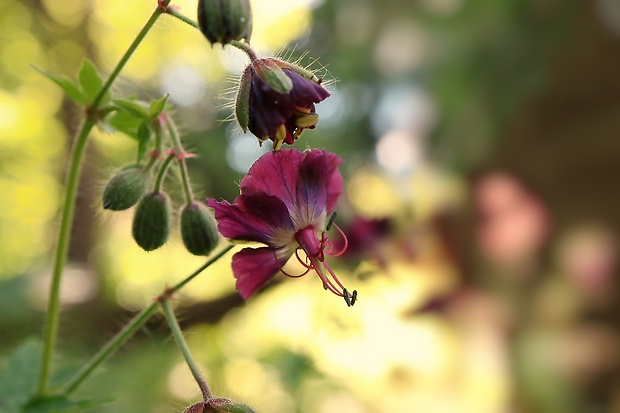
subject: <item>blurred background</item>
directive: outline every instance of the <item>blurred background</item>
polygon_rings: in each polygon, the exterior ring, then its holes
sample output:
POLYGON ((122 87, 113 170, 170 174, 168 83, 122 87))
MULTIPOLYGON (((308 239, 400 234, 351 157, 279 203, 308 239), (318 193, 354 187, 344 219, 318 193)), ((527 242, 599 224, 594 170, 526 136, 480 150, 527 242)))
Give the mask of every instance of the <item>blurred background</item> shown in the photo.
MULTIPOLYGON (((260 54, 299 58, 325 78, 332 96, 316 107, 321 118, 317 129, 303 133, 296 147, 323 147, 342 156, 346 191, 339 204, 337 222, 350 237, 347 255, 329 261, 342 281, 360 294, 354 308, 322 290, 316 276, 276 281, 246 304, 236 294, 228 255, 186 287, 178 297, 177 310, 189 344, 216 394, 253 405, 258 411, 283 413, 484 412, 620 412, 618 237, 620 229, 620 3, 616 0, 294 0, 254 0, 254 45, 260 54)), ((60 90, 28 65, 72 78, 86 55, 107 75, 153 10, 155 0, 3 0, 0 6, 0 356, 5 357, 20 341, 41 331, 67 156, 82 110, 64 98, 60 90)), ((101 189, 113 171, 134 159, 135 141, 123 135, 96 131, 92 137, 83 171, 70 256, 63 283, 59 364, 78 367, 163 288, 186 276, 205 261, 184 251, 178 236, 158 251, 145 254, 131 239, 131 212, 113 214, 101 209, 101 189)), ((168 16, 162 17, 112 89, 116 97, 135 95, 148 101, 168 93, 187 148, 199 156, 188 161, 196 194, 233 201, 245 171, 267 148, 229 122, 231 90, 247 59, 238 49, 210 47, 200 32, 168 16)), ((80 398, 114 398, 95 412, 178 412, 201 397, 162 317, 157 316, 75 394, 80 398)), ((187 15, 195 19, 196 1, 172 1, 187 15)), ((169 184, 178 200, 179 185, 169 184)))

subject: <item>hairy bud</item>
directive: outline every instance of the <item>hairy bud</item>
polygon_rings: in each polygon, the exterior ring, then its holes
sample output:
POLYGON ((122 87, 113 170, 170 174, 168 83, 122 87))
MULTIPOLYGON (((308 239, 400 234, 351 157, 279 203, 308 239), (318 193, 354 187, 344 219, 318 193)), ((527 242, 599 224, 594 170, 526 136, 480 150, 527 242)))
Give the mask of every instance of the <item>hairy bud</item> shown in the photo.
POLYGON ((152 251, 164 245, 168 238, 170 232, 171 212, 170 199, 165 193, 159 192, 153 192, 144 196, 140 201, 137 206, 133 222, 132 232, 134 239, 139 246, 147 251, 152 251))
POLYGON ((103 207, 110 210, 117 211, 125 210, 135 205, 141 198, 145 190, 146 185, 145 172, 138 166, 131 166, 123 169, 115 175, 112 178, 107 184, 103 193, 103 207))
POLYGON ((182 239, 187 250, 194 255, 209 255, 212 250, 216 247, 219 241, 219 234, 215 220, 206 206, 197 202, 193 202, 182 208, 180 222, 182 239))
POLYGON ((230 43, 233 40, 250 39, 253 25, 250 0, 199 0, 198 5, 198 24, 201 31, 212 45, 219 42, 223 45, 230 43))
POLYGON ((244 404, 232 401, 226 398, 217 397, 215 398, 210 398, 205 401, 198 402, 191 405, 184 410, 183 413, 220 413, 224 412, 231 413, 255 413, 255 410, 244 404))
POLYGON ((203 413, 205 412, 206 404, 205 402, 197 402, 187 407, 183 412, 184 413, 203 413))
POLYGON ((210 411, 217 412, 240 413, 255 413, 255 410, 248 406, 244 404, 238 402, 232 401, 226 398, 213 398, 208 401, 208 405, 213 409, 210 411))

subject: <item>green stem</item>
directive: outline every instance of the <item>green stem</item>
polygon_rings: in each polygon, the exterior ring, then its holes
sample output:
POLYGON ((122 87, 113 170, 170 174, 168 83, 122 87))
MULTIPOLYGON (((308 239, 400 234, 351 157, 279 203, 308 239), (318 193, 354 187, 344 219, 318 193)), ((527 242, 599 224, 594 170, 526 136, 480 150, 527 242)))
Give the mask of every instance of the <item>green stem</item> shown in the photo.
POLYGON ((92 103, 91 107, 97 107, 100 103, 114 81, 116 79, 147 34, 154 25, 158 18, 165 12, 163 8, 169 4, 171 0, 162 1, 162 5, 157 7, 152 14, 119 61, 109 76, 106 82, 92 103))
POLYGON ((247 54, 251 61, 255 61, 258 60, 258 56, 250 46, 248 43, 234 40, 230 41, 230 45, 235 47, 241 50, 247 54))
POLYGON ((167 13, 174 17, 191 26, 197 29, 199 29, 198 25, 196 21, 186 16, 173 8, 168 8, 167 13))
POLYGON ((80 128, 73 147, 66 184, 64 204, 61 220, 58 239, 54 258, 53 269, 47 312, 43 334, 44 342, 38 384, 38 394, 43 395, 46 391, 46 387, 50 374, 52 357, 57 338, 60 308, 60 288, 62 271, 67 256, 71 229, 75 207, 75 202, 81 167, 81 163, 85 150, 88 136, 95 123, 93 119, 87 117, 80 128))
POLYGON ((63 394, 70 394, 105 360, 106 360, 113 354, 140 328, 148 321, 155 312, 157 308, 157 303, 153 303, 140 312, 110 341, 103 347, 99 351, 89 362, 81 368, 71 380, 67 383, 63 389, 63 394))
POLYGON ((148 172, 153 166, 159 158, 162 148, 162 131, 160 123, 156 122, 153 126, 153 132, 155 139, 155 146, 154 153, 151 153, 148 161, 144 169, 145 172, 148 172))
MULTIPOLYGON (((97 120, 97 112, 100 104, 114 81, 153 25, 157 19, 163 12, 162 8, 158 6, 121 59, 118 63, 86 112, 86 117, 77 133, 69 163, 65 194, 59 233, 54 259, 52 278, 48 303, 48 307, 43 334, 44 341, 41 358, 37 388, 37 394, 42 395, 46 393, 51 370, 52 358, 57 338, 60 313, 60 292, 62 272, 67 256, 75 205, 75 201, 81 168, 81 164, 85 150, 88 137, 97 120)), ((166 6, 171 0, 161 2, 166 6)))
POLYGON ((174 314, 168 302, 169 298, 168 296, 162 296, 160 302, 173 336, 181 349, 186 362, 203 395, 204 401, 209 401, 213 396, 206 381, 202 375, 195 361, 194 361, 188 346, 185 340, 180 327, 174 314))
MULTIPOLYGON (((253 61, 258 59, 257 55, 248 43, 235 40, 232 40, 229 44, 245 52, 250 58, 253 61)), ((199 29, 198 23, 194 20, 188 17, 176 10, 171 8, 168 8, 167 12, 172 16, 189 25, 197 29, 199 29)))
POLYGON ((164 161, 159 170, 156 179, 153 191, 156 192, 160 192, 161 188, 169 166, 173 159, 176 157, 174 153, 171 153, 164 161))
MULTIPOLYGON (((105 362, 147 322, 157 309, 158 303, 156 299, 151 304, 139 313, 118 333, 77 372, 63 388, 62 395, 68 395, 76 390, 96 369, 99 366, 105 362)), ((198 275, 222 257, 233 248, 233 245, 228 245, 224 248, 191 274, 161 295, 176 293, 178 291, 198 275)))
POLYGON ((174 145, 177 153, 177 158, 183 186, 186 204, 190 204, 193 200, 193 195, 190 183, 189 175, 184 156, 185 152, 183 147, 175 124, 171 117, 167 117, 166 122, 169 134, 172 139, 174 145))

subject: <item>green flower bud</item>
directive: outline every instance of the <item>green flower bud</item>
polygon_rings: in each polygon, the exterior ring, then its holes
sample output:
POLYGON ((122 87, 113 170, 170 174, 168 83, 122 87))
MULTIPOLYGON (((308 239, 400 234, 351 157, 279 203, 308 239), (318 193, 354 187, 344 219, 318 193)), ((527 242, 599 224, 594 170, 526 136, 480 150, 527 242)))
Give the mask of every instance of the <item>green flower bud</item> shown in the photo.
POLYGON ((112 177, 106 186, 103 193, 103 207, 110 210, 117 211, 125 210, 135 205, 140 199, 145 191, 146 183, 146 179, 144 171, 139 166, 131 166, 122 170, 112 177))
POLYGON ((255 413, 255 410, 248 406, 244 404, 232 401, 228 399, 224 398, 213 398, 208 401, 208 405, 214 409, 213 412, 243 413, 255 413))
POLYGON ((135 241, 142 248, 147 251, 152 251, 164 245, 168 238, 170 231, 171 220, 170 213, 170 199, 165 193, 159 192, 153 192, 144 196, 138 204, 133 221, 132 233, 135 241))
POLYGON ((181 233, 184 245, 189 252, 195 255, 209 255, 218 244, 219 240, 219 233, 217 229, 217 225, 212 215, 205 205, 197 202, 193 202, 183 207, 181 214, 181 233))
POLYGON ((250 0, 199 0, 198 5, 198 24, 201 31, 212 45, 219 42, 223 45, 230 43, 233 40, 250 39, 253 25, 250 0))

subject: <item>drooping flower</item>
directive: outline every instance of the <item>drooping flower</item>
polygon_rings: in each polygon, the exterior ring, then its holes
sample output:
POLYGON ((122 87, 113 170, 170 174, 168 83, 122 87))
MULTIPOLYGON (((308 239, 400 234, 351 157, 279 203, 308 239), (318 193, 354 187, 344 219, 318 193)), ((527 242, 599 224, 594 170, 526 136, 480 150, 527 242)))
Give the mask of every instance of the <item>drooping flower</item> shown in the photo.
POLYGON ((322 81, 307 70, 292 64, 273 58, 258 59, 254 57, 251 62, 245 69, 241 77, 235 105, 235 116, 244 133, 248 128, 262 142, 268 139, 273 141, 274 150, 278 150, 283 143, 292 144, 306 128, 313 129, 318 121, 318 116, 315 110, 315 105, 330 96, 329 92, 321 85, 322 81))
MULTIPOLYGON (((282 269, 285 264, 294 254, 307 271, 314 270, 322 281, 324 288, 345 299, 350 306, 356 293, 350 294, 343 286, 325 260, 325 255, 339 255, 342 251, 335 252, 326 234, 330 223, 328 218, 333 211, 343 186, 342 177, 338 169, 341 159, 335 155, 324 150, 315 149, 303 152, 290 148, 279 151, 269 152, 258 159, 240 183, 241 193, 232 204, 225 201, 207 200, 207 204, 214 209, 219 231, 227 238, 237 241, 253 241, 266 245, 258 248, 244 248, 233 256, 232 266, 237 288, 243 298, 247 299, 279 271, 292 277, 282 269), (302 250, 306 257, 299 255, 302 250)), ((345 239, 344 234, 334 225, 345 239)))

